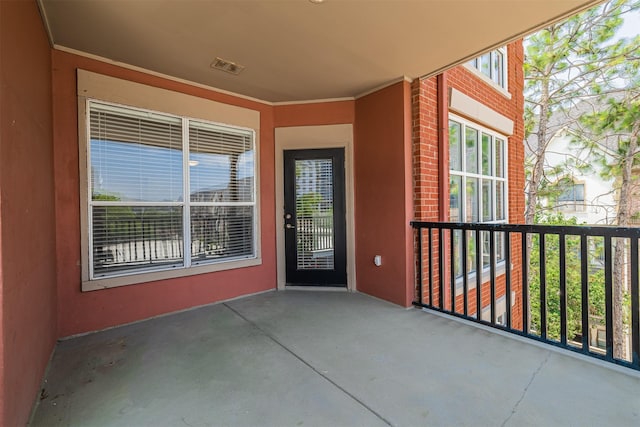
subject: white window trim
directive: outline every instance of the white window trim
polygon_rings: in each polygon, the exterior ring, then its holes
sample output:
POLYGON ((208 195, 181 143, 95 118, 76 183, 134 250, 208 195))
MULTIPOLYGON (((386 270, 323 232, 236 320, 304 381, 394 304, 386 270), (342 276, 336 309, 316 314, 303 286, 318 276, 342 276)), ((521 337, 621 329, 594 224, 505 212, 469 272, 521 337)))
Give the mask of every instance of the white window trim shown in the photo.
POLYGON ((504 86, 499 85, 488 76, 483 73, 477 68, 469 63, 478 58, 475 58, 462 64, 466 69, 482 80, 503 96, 508 99, 512 98, 508 85, 509 79, 509 74, 508 50, 506 45, 497 49, 493 49, 503 53, 503 70, 504 86))
POLYGON ((259 113, 254 111, 192 96, 84 71, 78 69, 78 131, 80 198, 81 252, 81 273, 82 291, 89 291, 142 283, 260 265, 262 264, 261 252, 260 173, 259 113), (218 115, 225 121, 221 126, 241 129, 253 132, 254 150, 254 169, 255 177, 254 186, 255 208, 254 233, 255 257, 236 260, 220 261, 208 264, 174 267, 146 272, 134 272, 90 280, 90 258, 89 180, 88 167, 89 163, 88 142, 89 123, 88 118, 88 100, 117 105, 129 108, 156 111, 160 114, 178 115, 190 120, 215 122, 218 115), (197 109, 198 113, 194 116, 187 114, 180 114, 180 110, 187 113, 197 109), (93 93, 103 95, 99 97, 92 97, 93 93), (149 104, 157 105, 157 108, 149 108, 149 104), (210 106, 203 111, 201 106, 210 106), (120 101, 127 100, 126 104, 120 101))
MULTIPOLYGON (((479 135, 478 144, 481 144, 481 137, 482 133, 490 134, 493 138, 497 137, 502 140, 504 145, 503 152, 503 168, 504 166, 503 177, 495 177, 495 142, 492 146, 492 163, 493 177, 491 178, 493 194, 496 194, 495 188, 495 183, 499 181, 504 182, 504 219, 487 221, 482 221, 482 208, 481 185, 478 186, 479 198, 478 213, 479 219, 478 223, 483 223, 487 224, 496 223, 509 223, 508 176, 509 165, 508 150, 509 138, 491 129, 474 122, 470 121, 452 113, 449 113, 448 121, 452 120, 473 128, 479 131, 479 135)), ((470 173, 466 172, 466 158, 464 150, 464 132, 461 132, 461 141, 460 142, 462 147, 461 162, 462 171, 456 171, 449 169, 449 176, 455 176, 475 178, 481 180, 485 176, 480 173, 470 173)), ((460 189, 461 193, 460 202, 460 210, 464 210, 463 200, 466 198, 461 196, 466 194, 466 189, 463 184, 460 189)), ((492 204, 492 217, 496 219, 496 203, 492 204)), ((479 158, 481 164, 481 152, 479 158)), ((463 223, 464 221, 464 215, 462 215, 463 223)), ((479 168, 482 168, 480 163, 479 168)))
MULTIPOLYGON (((466 126, 476 129, 478 132, 478 143, 481 148, 482 140, 482 133, 488 134, 495 140, 496 136, 503 141, 503 177, 495 177, 495 141, 492 145, 491 151, 492 167, 492 194, 496 195, 496 182, 500 181, 504 183, 504 219, 487 221, 482 221, 482 204, 481 185, 478 186, 478 198, 479 202, 478 207, 479 223, 488 224, 497 224, 508 223, 509 219, 508 184, 508 174, 509 168, 508 149, 509 139, 508 137, 478 123, 470 121, 450 112, 449 114, 448 121, 454 121, 466 126)), ((480 184, 483 176, 482 173, 469 173, 465 171, 466 167, 466 156, 464 150, 465 141, 464 132, 461 132, 461 167, 464 171, 456 171, 449 169, 449 176, 460 176, 463 183, 465 177, 469 177, 478 179, 480 184)), ((466 199, 466 186, 461 184, 460 191, 460 206, 462 222, 465 223, 464 218, 464 202, 466 199)), ((476 270, 466 273, 468 290, 476 288, 476 270)), ((496 277, 506 272, 506 264, 505 260, 496 260, 495 271, 496 277)), ((461 294, 463 290, 464 273, 455 279, 455 287, 456 295, 461 294)), ((490 279, 490 266, 483 265, 481 283, 484 283, 490 279)), ((492 203, 492 217, 496 219, 496 202, 492 203)), ((478 157, 479 163, 478 167, 481 169, 481 150, 480 148, 478 157)), ((510 243, 505 241, 505 245, 510 243)), ((482 251, 482 243, 480 246, 482 251)))

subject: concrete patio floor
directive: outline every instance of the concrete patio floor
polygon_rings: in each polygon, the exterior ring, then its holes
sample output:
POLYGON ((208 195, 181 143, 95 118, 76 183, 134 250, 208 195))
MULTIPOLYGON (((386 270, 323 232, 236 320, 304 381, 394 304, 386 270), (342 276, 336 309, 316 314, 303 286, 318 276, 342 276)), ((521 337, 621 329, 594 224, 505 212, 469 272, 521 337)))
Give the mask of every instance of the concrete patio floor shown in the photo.
POLYGON ((40 401, 32 419, 31 426, 381 426, 500 426, 551 425, 640 426, 640 377, 635 373, 627 374, 557 352, 416 309, 407 310, 358 293, 287 291, 272 292, 165 316, 60 342, 55 352, 40 401))

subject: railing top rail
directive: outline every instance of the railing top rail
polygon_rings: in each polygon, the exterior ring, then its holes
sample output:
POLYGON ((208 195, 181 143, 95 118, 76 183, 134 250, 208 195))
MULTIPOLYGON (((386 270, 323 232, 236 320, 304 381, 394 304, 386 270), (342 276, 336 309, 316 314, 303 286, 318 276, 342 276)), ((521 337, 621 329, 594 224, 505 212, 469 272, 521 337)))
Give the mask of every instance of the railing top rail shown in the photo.
POLYGON ((412 221, 409 223, 413 228, 420 229, 428 228, 439 229, 474 230, 502 232, 532 233, 555 234, 582 236, 603 236, 629 238, 640 238, 640 227, 595 226, 587 225, 550 225, 528 224, 481 223, 466 223, 444 222, 412 221))

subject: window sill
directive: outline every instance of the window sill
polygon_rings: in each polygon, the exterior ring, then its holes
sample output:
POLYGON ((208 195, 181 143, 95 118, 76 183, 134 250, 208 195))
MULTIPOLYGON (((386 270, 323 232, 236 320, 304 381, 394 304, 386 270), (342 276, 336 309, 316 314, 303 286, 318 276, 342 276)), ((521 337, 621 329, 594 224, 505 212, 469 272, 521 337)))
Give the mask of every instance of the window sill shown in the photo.
POLYGON ((466 63, 462 66, 466 68, 466 69, 491 87, 507 99, 511 100, 512 96, 511 94, 507 89, 500 86, 488 77, 475 68, 466 63))
POLYGON ((189 268, 177 268, 166 270, 104 278, 82 281, 82 292, 92 291, 130 285, 140 284, 149 282, 177 278, 228 270, 257 266, 262 264, 262 259, 256 258, 231 261, 205 265, 193 266, 189 268))

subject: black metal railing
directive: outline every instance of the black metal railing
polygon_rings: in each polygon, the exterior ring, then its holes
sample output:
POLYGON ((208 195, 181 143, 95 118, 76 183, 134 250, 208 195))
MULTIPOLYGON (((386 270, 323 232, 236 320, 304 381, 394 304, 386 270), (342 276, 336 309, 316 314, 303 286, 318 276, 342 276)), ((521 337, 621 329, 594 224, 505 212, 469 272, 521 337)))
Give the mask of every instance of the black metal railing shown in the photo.
POLYGON ((571 226, 420 222, 414 221, 410 223, 416 231, 417 297, 414 305, 452 315, 556 346, 635 369, 640 371, 640 320, 638 243, 640 238, 640 228, 571 226))

